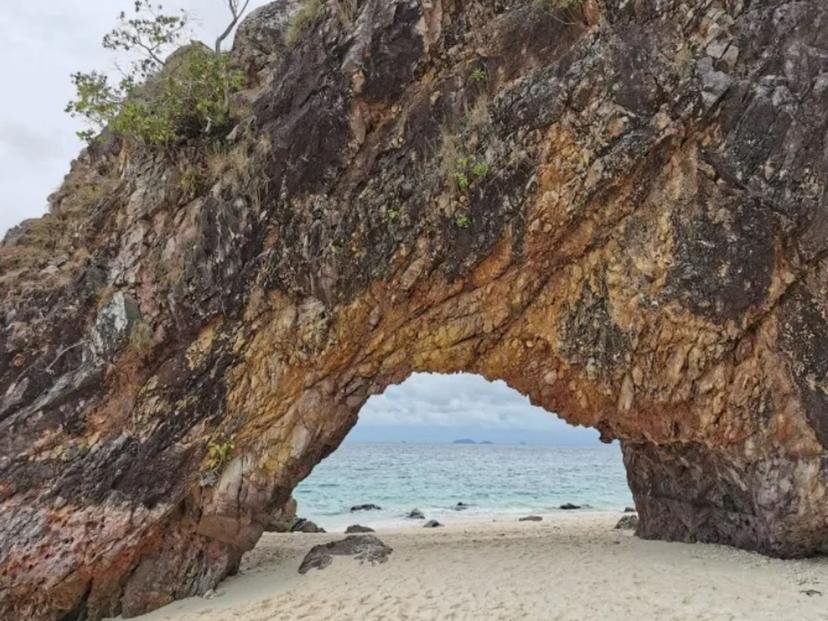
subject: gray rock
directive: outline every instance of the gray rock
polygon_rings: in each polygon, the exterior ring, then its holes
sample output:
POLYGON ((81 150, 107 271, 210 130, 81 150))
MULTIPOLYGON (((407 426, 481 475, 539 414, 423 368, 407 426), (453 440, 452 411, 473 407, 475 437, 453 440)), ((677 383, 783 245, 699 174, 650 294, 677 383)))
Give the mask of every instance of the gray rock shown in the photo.
POLYGON ((421 510, 417 509, 413 509, 407 516, 407 518, 412 519, 425 519, 425 515, 424 514, 421 510))
POLYGON ((303 518, 298 518, 291 528, 291 532, 312 533, 325 533, 326 531, 311 521, 303 518))
POLYGON ((363 533, 371 533, 376 532, 372 528, 359 525, 352 525, 346 528, 346 534, 363 533))
POLYGON ((564 510, 577 510, 583 508, 579 505, 577 505, 570 503, 566 503, 561 505, 560 505, 559 509, 564 510))
POLYGON ((381 510, 380 506, 373 504, 361 504, 363 505, 358 505, 350 507, 350 511, 353 512, 366 511, 381 510))
POLYGON ((543 520, 544 519, 540 516, 532 515, 531 515, 519 518, 518 522, 524 522, 528 521, 533 522, 539 522, 543 520))
POLYGON ((284 505, 272 513, 269 521, 265 526, 265 532, 290 532, 297 521, 296 513, 297 509, 297 504, 294 498, 290 498, 284 505))
POLYGON ((132 328, 140 318, 140 313, 136 300, 118 290, 99 310, 92 334, 92 345, 94 353, 102 359, 106 360, 111 358, 117 350, 124 346, 128 340, 132 328))
POLYGON ((305 574, 311 569, 316 568, 321 570, 329 566, 333 560, 333 556, 351 556, 363 563, 367 562, 372 565, 386 562, 393 549, 386 545, 374 535, 351 535, 342 540, 314 546, 305 557, 298 570, 300 574, 305 574))
POLYGON ((423 527, 426 528, 436 528, 441 527, 444 525, 436 520, 430 520, 424 524, 423 527))
POLYGON ((617 523, 615 527, 617 529, 630 530, 634 530, 638 528, 639 520, 638 516, 634 514, 630 514, 628 515, 624 515, 617 523))
POLYGON ((249 73, 254 73, 260 71, 286 51, 285 38, 285 33, 296 12, 302 7, 302 0, 283 0, 279 2, 271 2, 252 11, 240 24, 234 40, 233 54, 239 64, 249 73))

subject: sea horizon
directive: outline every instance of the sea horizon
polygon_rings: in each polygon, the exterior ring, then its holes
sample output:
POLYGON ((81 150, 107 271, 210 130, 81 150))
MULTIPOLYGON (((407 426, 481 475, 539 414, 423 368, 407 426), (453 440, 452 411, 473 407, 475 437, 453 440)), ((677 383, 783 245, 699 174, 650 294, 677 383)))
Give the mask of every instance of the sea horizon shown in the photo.
POLYGON ((340 531, 353 524, 383 528, 421 525, 422 521, 406 517, 416 508, 428 519, 449 522, 506 518, 560 511, 561 505, 572 504, 584 511, 621 511, 634 503, 627 484, 620 449, 617 445, 580 446, 556 446, 541 444, 457 444, 450 442, 352 442, 345 442, 313 471, 295 490, 299 515, 330 531, 340 531), (381 509, 351 511, 352 506, 375 505, 381 509))

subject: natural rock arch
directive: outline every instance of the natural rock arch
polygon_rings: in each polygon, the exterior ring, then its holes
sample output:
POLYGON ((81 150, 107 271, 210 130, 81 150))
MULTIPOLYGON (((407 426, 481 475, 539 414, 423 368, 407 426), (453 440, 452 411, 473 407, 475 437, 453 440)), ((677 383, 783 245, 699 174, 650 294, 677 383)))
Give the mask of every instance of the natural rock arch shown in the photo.
POLYGON ((353 15, 325 2, 294 47, 284 45, 284 32, 299 3, 277 1, 243 23, 233 55, 249 74, 251 115, 228 136, 228 151, 207 161, 198 149, 158 155, 106 136, 79 158, 44 219, 14 229, 0 249, 3 330, 0 339, 0 615, 7 619, 96 619, 121 612, 129 616, 214 586, 255 542, 269 513, 346 433, 366 398, 416 371, 469 371, 504 381, 550 411, 621 441, 644 537, 721 542, 783 556, 818 553, 828 542, 828 322, 826 318, 826 137, 828 8, 820 1, 588 0, 581 9, 549 10, 524 0, 361 0, 353 15), (181 184, 194 168, 203 184, 181 184))

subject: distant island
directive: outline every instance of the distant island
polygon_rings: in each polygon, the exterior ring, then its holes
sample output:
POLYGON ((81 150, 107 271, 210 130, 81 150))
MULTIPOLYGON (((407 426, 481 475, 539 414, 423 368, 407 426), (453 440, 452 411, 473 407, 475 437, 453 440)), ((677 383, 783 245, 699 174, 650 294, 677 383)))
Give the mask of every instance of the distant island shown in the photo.
POLYGON ((452 442, 454 444, 475 445, 473 444, 490 445, 495 444, 491 441, 487 440, 478 442, 472 439, 466 438, 460 438, 462 439, 457 439, 452 442))

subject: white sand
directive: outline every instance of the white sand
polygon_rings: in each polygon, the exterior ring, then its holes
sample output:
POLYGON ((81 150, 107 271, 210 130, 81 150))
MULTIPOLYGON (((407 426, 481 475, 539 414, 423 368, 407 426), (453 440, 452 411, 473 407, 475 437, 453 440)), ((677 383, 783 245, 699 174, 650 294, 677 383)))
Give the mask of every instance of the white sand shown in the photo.
POLYGON ((312 535, 303 534, 267 535, 244 560, 240 575, 221 584, 214 599, 195 598, 178 602, 139 618, 143 621, 400 620, 486 619, 599 620, 759 620, 790 621, 828 620, 828 558, 782 561, 721 546, 641 541, 629 532, 613 530, 619 514, 546 515, 541 523, 506 521, 453 525, 433 530, 414 528, 380 531, 376 534, 395 550, 384 565, 368 566, 346 557, 335 557, 332 566, 300 576, 296 571, 305 553, 315 544, 342 538, 342 534, 312 535), (823 593, 807 595, 808 589, 823 593))

